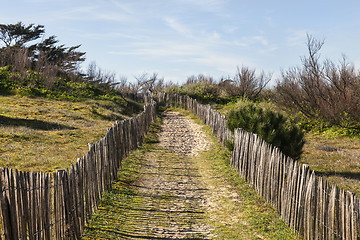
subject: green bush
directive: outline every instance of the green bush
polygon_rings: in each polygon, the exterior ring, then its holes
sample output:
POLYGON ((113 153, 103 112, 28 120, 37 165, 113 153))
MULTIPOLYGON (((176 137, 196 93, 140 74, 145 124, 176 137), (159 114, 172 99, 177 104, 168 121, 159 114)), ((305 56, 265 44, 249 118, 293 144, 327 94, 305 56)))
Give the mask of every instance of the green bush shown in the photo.
POLYGON ((123 102, 125 101, 119 93, 115 89, 103 87, 89 82, 83 79, 77 79, 78 81, 68 78, 57 77, 52 80, 52 84, 49 84, 50 79, 49 79, 42 73, 31 70, 26 71, 26 75, 22 76, 19 72, 13 71, 11 66, 7 66, 5 67, 0 67, 0 94, 18 94, 22 96, 37 97, 45 97, 55 99, 60 99, 73 101, 77 100, 90 98, 95 99, 109 100, 119 102, 123 102), (48 84, 45 85, 46 80, 48 84))
POLYGON ((11 72, 9 67, 0 67, 0 92, 3 93, 8 93, 12 91, 16 86, 16 82, 11 79, 10 80, 11 72))
POLYGON ((265 110, 252 104, 248 104, 237 109, 234 109, 229 112, 227 116, 227 121, 228 127, 232 132, 236 128, 241 128, 249 132, 256 134, 268 143, 277 147, 285 154, 295 159, 299 159, 302 153, 302 149, 305 142, 304 139, 304 134, 302 130, 295 125, 290 123, 290 122, 283 114, 272 111, 268 109, 265 110))

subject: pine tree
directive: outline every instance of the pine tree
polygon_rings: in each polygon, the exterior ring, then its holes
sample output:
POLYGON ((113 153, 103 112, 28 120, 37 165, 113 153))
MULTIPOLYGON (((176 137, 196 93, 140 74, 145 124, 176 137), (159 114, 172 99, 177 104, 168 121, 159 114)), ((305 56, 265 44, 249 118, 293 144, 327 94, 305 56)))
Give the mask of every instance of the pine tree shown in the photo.
POLYGON ((299 159, 302 153, 302 149, 305 142, 304 139, 304 134, 302 130, 295 125, 290 123, 290 122, 283 114, 272 111, 268 109, 265 110, 252 104, 247 104, 245 106, 235 110, 230 111, 227 117, 228 127, 233 133, 235 128, 241 128, 249 132, 256 134, 268 143, 277 147, 285 154, 295 159, 299 159))

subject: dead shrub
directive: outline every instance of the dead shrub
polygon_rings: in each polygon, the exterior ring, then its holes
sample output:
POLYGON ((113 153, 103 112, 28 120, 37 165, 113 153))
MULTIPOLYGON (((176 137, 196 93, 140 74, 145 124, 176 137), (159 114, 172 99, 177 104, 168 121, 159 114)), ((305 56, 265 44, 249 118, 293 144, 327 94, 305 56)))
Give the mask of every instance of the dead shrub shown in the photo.
POLYGON ((300 112, 310 119, 321 119, 330 125, 334 125, 346 128, 360 130, 360 77, 359 73, 355 71, 353 64, 349 63, 345 57, 337 64, 328 59, 324 61, 320 61, 320 51, 325 41, 318 41, 308 34, 308 40, 307 44, 309 56, 302 58, 302 66, 292 68, 282 73, 282 80, 277 84, 276 88, 278 95, 278 102, 289 109, 300 112))

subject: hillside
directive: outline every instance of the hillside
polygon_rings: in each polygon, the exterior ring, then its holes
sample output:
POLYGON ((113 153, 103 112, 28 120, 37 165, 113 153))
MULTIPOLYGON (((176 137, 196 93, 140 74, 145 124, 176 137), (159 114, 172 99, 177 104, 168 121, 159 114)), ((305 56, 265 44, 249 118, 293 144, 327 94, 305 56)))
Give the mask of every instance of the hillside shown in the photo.
POLYGON ((134 116, 142 110, 141 105, 131 101, 120 101, 83 99, 78 101, 52 100, 47 98, 31 97, 22 97, 18 95, 0 96, 0 166, 29 171, 53 171, 57 169, 63 169, 68 167, 87 152, 89 143, 97 141, 104 136, 108 128, 113 124, 115 120, 121 120, 134 116))

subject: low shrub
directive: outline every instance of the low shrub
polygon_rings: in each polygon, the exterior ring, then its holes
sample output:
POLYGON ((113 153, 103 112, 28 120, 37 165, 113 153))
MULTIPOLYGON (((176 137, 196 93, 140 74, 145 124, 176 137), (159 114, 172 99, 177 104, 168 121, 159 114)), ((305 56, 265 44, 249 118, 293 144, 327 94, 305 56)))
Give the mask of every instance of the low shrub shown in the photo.
POLYGON ((15 89, 16 83, 11 78, 10 80, 11 72, 9 68, 10 67, 0 67, 0 90, 1 94, 6 93, 12 92, 10 91, 14 89, 15 89))
POLYGON ((53 82, 52 86, 45 84, 45 81, 49 81, 43 73, 39 73, 31 70, 27 71, 25 76, 23 76, 18 72, 13 72, 10 65, 5 67, 0 67, 0 94, 19 94, 20 96, 39 97, 45 97, 53 99, 58 99, 74 101, 89 98, 123 102, 124 100, 121 94, 112 88, 105 88, 82 79, 75 80, 61 77, 56 77, 53 82))
POLYGON ((304 138, 304 134, 302 130, 294 124, 291 123, 283 114, 259 107, 255 106, 256 105, 251 103, 230 111, 227 116, 227 120, 228 128, 232 131, 237 128, 241 128, 249 132, 256 134, 268 143, 277 147, 285 154, 295 159, 299 159, 302 153, 302 149, 305 142, 304 138))

